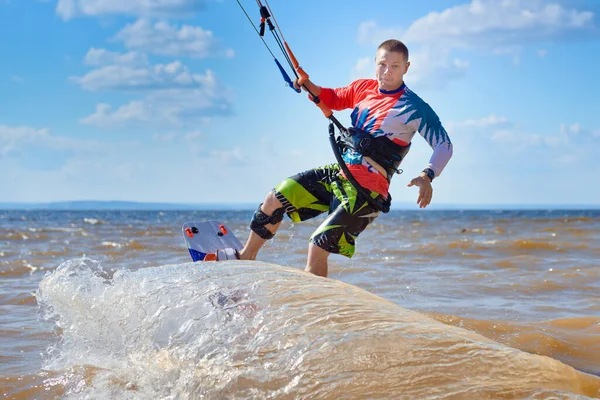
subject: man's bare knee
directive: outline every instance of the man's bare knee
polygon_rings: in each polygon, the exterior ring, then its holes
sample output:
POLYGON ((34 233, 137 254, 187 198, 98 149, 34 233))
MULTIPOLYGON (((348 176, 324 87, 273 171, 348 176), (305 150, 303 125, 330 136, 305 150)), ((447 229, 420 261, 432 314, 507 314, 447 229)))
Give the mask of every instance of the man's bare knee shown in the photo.
POLYGON ((272 215, 274 211, 278 209, 283 207, 282 203, 279 201, 273 192, 269 192, 266 197, 265 200, 262 205, 261 208, 264 213, 268 215, 272 215))

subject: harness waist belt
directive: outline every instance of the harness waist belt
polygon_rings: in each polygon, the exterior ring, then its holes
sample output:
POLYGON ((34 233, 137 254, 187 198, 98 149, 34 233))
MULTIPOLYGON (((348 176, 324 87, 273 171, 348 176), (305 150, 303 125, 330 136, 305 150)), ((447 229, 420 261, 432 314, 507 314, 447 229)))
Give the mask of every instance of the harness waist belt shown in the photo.
POLYGON ((388 174, 388 180, 395 173, 399 173, 398 168, 400 164, 410 149, 410 144, 403 146, 395 143, 391 140, 384 136, 374 137, 370 134, 362 130, 351 127, 346 134, 341 134, 341 141, 344 146, 352 149, 363 155, 371 158, 385 169, 388 174))

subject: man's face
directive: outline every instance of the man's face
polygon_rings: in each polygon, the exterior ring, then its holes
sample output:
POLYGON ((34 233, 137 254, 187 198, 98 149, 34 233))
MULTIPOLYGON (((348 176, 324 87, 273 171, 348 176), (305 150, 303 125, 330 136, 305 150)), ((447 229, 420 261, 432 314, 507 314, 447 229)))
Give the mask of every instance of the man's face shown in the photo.
POLYGON ((379 49, 376 54, 376 78, 379 84, 379 88, 388 91, 392 91, 399 88, 403 82, 403 76, 407 71, 410 64, 405 58, 404 54, 397 52, 392 52, 385 49, 379 49))

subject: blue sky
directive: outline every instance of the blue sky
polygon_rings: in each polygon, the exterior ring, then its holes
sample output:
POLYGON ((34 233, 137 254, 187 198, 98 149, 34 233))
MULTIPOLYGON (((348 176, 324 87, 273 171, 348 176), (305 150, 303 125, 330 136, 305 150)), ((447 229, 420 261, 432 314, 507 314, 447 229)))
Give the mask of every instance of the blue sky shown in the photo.
MULTIPOLYGON (((73 200, 123 200, 153 202, 259 202, 278 181, 297 172, 334 161, 327 136, 327 121, 308 99, 287 89, 272 59, 234 0, 0 0, 0 202, 39 202, 73 200)), ((314 82, 325 87, 344 87, 354 79, 374 76, 373 56, 379 42, 396 37, 409 45, 411 65, 404 82, 435 109, 454 143, 454 155, 441 177, 435 180, 433 204, 600 204, 600 78, 600 2, 577 0, 495 0, 404 2, 396 0, 345 1, 270 1, 270 5, 288 43, 314 82)), ((404 174, 395 176, 390 190, 396 203, 416 203, 417 189, 405 186, 427 163, 432 149, 418 135, 403 166, 404 174)), ((257 25, 259 11, 254 0, 241 1, 257 25)), ((336 113, 343 123, 349 124, 349 111, 336 113)))

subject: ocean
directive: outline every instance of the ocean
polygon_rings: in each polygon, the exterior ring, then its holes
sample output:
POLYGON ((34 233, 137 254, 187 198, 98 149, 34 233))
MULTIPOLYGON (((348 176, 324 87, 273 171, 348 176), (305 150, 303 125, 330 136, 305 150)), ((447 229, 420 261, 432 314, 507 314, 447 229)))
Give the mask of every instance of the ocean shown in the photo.
POLYGON ((375 398, 404 399, 600 399, 600 210, 399 210, 382 215, 359 237, 354 258, 331 255, 328 279, 304 273, 309 235, 324 218, 293 225, 286 218, 275 239, 265 246, 256 262, 238 261, 193 263, 183 242, 181 227, 187 221, 215 219, 225 222, 242 242, 246 240, 252 211, 118 211, 0 211, 0 397, 12 399, 352 399, 375 398))

